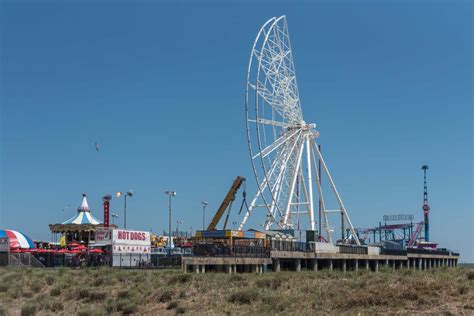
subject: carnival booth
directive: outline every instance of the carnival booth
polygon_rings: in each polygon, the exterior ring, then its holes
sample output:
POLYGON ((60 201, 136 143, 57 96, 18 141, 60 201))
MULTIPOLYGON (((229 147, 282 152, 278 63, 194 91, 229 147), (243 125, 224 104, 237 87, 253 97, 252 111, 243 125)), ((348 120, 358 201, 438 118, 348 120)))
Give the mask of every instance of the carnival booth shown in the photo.
POLYGON ((95 238, 95 233, 97 229, 104 226, 102 221, 94 217, 90 208, 85 194, 83 194, 82 202, 77 210, 77 214, 64 222, 57 224, 50 224, 49 227, 54 236, 54 241, 58 241, 58 233, 63 239, 65 244, 69 244, 74 242, 78 242, 82 244, 87 245, 94 242, 95 238))
POLYGON ((113 229, 101 228, 96 231, 96 238, 94 246, 95 247, 105 248, 107 254, 111 265, 115 267, 137 267, 146 266, 150 263, 151 257, 151 245, 150 232, 129 230, 113 229))

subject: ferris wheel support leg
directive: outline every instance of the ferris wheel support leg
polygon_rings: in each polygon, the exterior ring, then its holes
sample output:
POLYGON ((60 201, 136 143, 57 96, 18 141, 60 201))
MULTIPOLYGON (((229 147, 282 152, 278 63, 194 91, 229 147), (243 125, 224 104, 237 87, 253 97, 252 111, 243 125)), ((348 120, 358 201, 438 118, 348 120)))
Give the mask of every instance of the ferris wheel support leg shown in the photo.
POLYGON ((293 178, 291 184, 290 192, 285 214, 283 224, 287 225, 288 221, 289 213, 290 215, 292 201, 295 188, 296 182, 298 178, 298 172, 301 162, 304 145, 304 142, 302 142, 298 151, 297 163, 294 170, 295 170, 293 178))
POLYGON ((307 165, 308 182, 309 200, 309 213, 311 230, 315 230, 315 225, 313 207, 313 197, 312 180, 311 159, 310 157, 311 155, 310 149, 311 151, 310 142, 310 138, 308 135, 306 138, 307 165))
POLYGON ((332 188, 336 196, 338 202, 344 214, 346 219, 348 222, 351 232, 353 236, 356 241, 356 244, 360 246, 360 242, 358 237, 355 231, 346 209, 338 192, 331 176, 323 158, 322 155, 319 150, 316 143, 315 142, 315 146, 314 146, 319 158, 331 185, 332 188))
POLYGON ((319 196, 320 198, 322 210, 324 221, 324 227, 325 227, 328 240, 329 243, 332 243, 332 236, 330 228, 327 214, 323 195, 322 191, 320 178, 321 176, 318 170, 314 154, 310 157, 312 158, 313 166, 315 171, 317 187, 319 196))

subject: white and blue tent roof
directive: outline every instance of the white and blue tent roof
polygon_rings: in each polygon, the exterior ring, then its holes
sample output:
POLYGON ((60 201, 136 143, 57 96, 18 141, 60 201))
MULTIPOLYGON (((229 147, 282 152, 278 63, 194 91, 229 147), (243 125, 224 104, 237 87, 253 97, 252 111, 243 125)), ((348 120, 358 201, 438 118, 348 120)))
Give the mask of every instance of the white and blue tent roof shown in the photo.
POLYGON ((87 194, 83 194, 83 199, 81 204, 79 208, 78 209, 78 214, 64 222, 61 224, 88 224, 97 225, 102 224, 102 221, 101 221, 93 216, 87 202, 86 195, 87 194))

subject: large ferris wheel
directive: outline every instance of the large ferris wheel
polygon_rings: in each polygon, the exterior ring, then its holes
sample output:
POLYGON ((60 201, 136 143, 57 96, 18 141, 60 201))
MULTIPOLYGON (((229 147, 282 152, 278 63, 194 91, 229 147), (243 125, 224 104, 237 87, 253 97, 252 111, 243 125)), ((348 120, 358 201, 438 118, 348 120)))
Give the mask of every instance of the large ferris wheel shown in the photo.
POLYGON ((342 220, 346 220, 356 244, 360 244, 348 214, 316 142, 319 132, 315 130, 316 125, 306 123, 303 119, 286 17, 282 16, 269 19, 261 28, 253 44, 248 67, 245 104, 247 138, 253 170, 258 187, 249 207, 240 224, 239 229, 243 228, 249 218, 258 208, 266 210, 263 226, 267 230, 272 228, 287 229, 298 229, 305 217, 311 230, 316 230, 315 207, 314 199, 317 199, 317 206, 321 211, 322 230, 326 232, 328 242, 332 242, 332 229, 329 224, 329 214, 335 212, 341 214, 342 220), (327 210, 321 187, 322 172, 325 174, 335 196, 339 208, 335 210, 327 210), (317 163, 319 161, 322 171, 318 172, 317 163))

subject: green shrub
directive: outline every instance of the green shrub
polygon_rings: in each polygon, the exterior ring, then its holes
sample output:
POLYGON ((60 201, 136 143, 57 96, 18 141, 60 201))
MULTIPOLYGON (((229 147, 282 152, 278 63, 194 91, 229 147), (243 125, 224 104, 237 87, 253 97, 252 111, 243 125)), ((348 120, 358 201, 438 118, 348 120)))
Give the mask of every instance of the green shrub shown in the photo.
POLYGON ((232 293, 229 297, 229 302, 233 303, 244 304, 249 304, 253 301, 255 301, 258 297, 258 292, 246 290, 242 290, 232 293))
POLYGON ((167 283, 171 285, 176 284, 183 284, 188 282, 193 279, 192 278, 191 274, 180 274, 172 276, 167 283))
POLYGON ((106 300, 105 305, 105 310, 106 310, 108 314, 110 314, 117 309, 117 305, 115 300, 111 298, 110 298, 106 300))
POLYGON ((119 281, 123 283, 127 282, 128 280, 127 276, 123 275, 119 275, 118 278, 119 281))
POLYGON ((7 274, 4 276, 3 277, 3 282, 1 283, 10 284, 12 282, 16 281, 18 278, 18 274, 16 273, 10 273, 12 274, 7 274))
POLYGON ((63 304, 60 302, 53 301, 48 304, 47 305, 46 307, 53 312, 55 312, 62 311, 64 308, 63 304))
POLYGON ((89 296, 89 290, 86 288, 79 288, 76 293, 77 297, 80 299, 88 298, 89 296))
POLYGON ((181 290, 178 295, 179 298, 181 299, 186 298, 187 294, 186 296, 186 292, 185 290, 181 290))
POLYGON ((92 285, 98 287, 96 286, 100 286, 104 284, 105 283, 103 278, 95 278, 93 282, 92 281, 92 285))
POLYGON ((50 292, 50 296, 55 297, 60 295, 61 293, 61 289, 59 287, 55 287, 51 289, 50 292))
POLYGON ((22 297, 29 298, 33 297, 33 292, 29 291, 21 291, 21 293, 22 297))
POLYGON ((170 290, 165 290, 164 293, 163 291, 159 297, 159 301, 163 303, 168 302, 172 300, 172 295, 173 297, 174 292, 170 290))
POLYGON ((100 309, 86 308, 81 308, 77 313, 78 316, 93 316, 98 315, 96 316, 103 315, 107 315, 107 314, 104 310, 100 309))
POLYGON ((229 277, 229 281, 233 283, 233 282, 237 282, 242 281, 244 280, 244 276, 243 278, 242 276, 238 274, 234 274, 229 277))
POLYGON ((107 295, 107 292, 103 291, 90 291, 88 297, 90 301, 100 301, 106 299, 107 295))
POLYGON ((14 288, 9 289, 8 293, 9 297, 15 299, 19 298, 22 294, 22 292, 21 288, 16 287, 12 287, 14 288))
POLYGON ((282 282, 282 280, 280 279, 260 279, 255 282, 255 283, 258 288, 264 288, 277 289, 281 286, 282 282))
POLYGON ((178 301, 172 301, 167 305, 166 309, 169 310, 176 309, 178 306, 178 301))
POLYGON ((469 292, 469 288, 467 286, 461 285, 463 286, 459 286, 458 290, 460 295, 463 295, 469 292))
POLYGON ((128 290, 120 290, 117 294, 117 298, 121 299, 128 298, 130 294, 128 290))
POLYGON ((55 282, 55 277, 51 275, 47 275, 45 278, 46 284, 51 285, 55 282))
POLYGON ((42 290, 42 284, 38 281, 36 281, 32 283, 30 287, 32 291, 33 292, 35 293, 40 292, 41 288, 42 290))
POLYGON ((117 310, 122 312, 124 314, 131 314, 135 313, 138 309, 135 303, 129 300, 122 300, 117 302, 117 310))
POLYGON ((466 276, 468 280, 474 280, 474 269, 470 269, 470 270, 466 272, 466 276))
POLYGON ((28 316, 35 315, 37 310, 37 307, 35 303, 33 302, 27 302, 29 303, 25 303, 21 308, 21 316, 28 316))
POLYGON ((88 316, 92 313, 91 312, 89 309, 83 308, 85 309, 81 309, 77 312, 77 316, 88 316))

